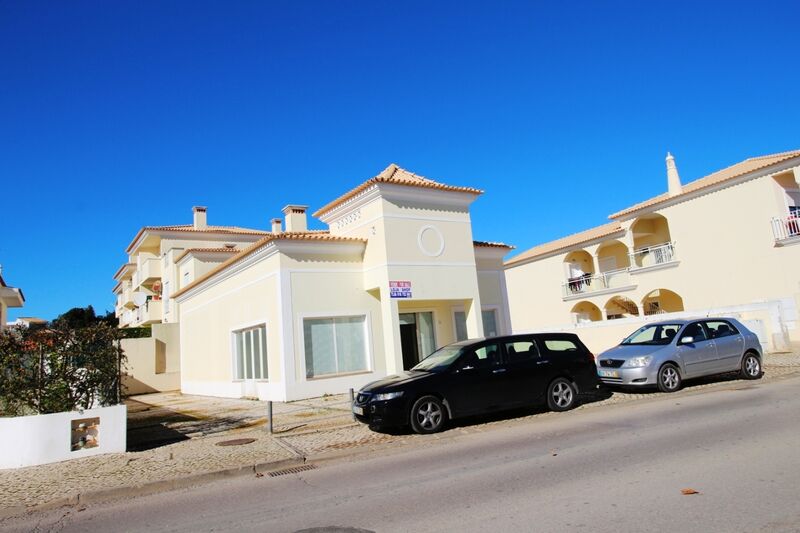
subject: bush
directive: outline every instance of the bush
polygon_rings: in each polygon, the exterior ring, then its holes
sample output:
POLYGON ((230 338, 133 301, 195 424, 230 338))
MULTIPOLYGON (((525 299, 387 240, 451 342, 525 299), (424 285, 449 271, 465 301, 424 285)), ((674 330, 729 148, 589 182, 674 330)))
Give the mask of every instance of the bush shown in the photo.
POLYGON ((0 332, 0 416, 16 416, 30 414, 42 414, 77 410, 120 403, 120 375, 125 361, 124 354, 120 347, 118 329, 103 323, 75 329, 62 326, 51 329, 31 329, 20 327, 0 332))

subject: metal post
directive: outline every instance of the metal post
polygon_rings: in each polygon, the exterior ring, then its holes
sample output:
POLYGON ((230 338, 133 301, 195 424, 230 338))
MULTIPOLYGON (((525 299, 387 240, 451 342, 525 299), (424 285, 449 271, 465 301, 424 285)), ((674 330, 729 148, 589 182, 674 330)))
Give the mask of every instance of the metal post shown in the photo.
POLYGON ((273 403, 270 399, 270 401, 268 401, 268 429, 270 434, 273 434, 273 403))
POLYGON ((354 421, 357 420, 356 417, 355 412, 353 412, 352 408, 354 404, 354 389, 350 387, 349 391, 349 395, 351 411, 351 415, 354 421))

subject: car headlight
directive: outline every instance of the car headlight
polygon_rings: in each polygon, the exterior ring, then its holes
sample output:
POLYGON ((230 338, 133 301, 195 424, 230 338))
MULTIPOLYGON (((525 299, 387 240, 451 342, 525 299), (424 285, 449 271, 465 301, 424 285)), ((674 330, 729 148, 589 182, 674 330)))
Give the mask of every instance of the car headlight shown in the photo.
POLYGON ((396 392, 392 392, 377 394, 372 398, 376 401, 384 401, 393 399, 401 397, 403 395, 403 391, 398 391, 396 392))
POLYGON ((631 367, 635 368, 648 366, 652 360, 652 356, 642 356, 638 357, 635 357, 628 360, 624 363, 623 367, 631 367))

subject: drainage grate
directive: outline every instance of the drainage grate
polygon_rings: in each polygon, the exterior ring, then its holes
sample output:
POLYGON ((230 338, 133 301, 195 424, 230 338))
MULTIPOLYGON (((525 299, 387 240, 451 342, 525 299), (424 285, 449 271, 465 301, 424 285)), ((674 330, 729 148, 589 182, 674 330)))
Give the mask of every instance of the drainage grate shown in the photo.
POLYGON ((267 474, 271 477, 283 476, 284 475, 298 473, 315 469, 318 468, 313 464, 307 464, 302 466, 294 467, 270 472, 267 474))
POLYGON ((257 440, 253 438, 239 438, 241 439, 236 439, 217 442, 215 446, 237 446, 242 445, 249 444, 257 440))

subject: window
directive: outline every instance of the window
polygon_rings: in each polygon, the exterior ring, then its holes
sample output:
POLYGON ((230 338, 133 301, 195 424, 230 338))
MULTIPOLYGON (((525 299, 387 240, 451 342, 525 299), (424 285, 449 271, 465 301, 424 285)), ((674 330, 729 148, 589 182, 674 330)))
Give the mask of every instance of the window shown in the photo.
POLYGON ((508 362, 511 363, 533 359, 538 357, 538 351, 533 341, 526 340, 524 341, 520 341, 510 342, 505 344, 506 351, 508 358, 508 362))
POLYGON ((736 335, 740 332, 735 327, 726 321, 708 321, 705 323, 711 338, 717 338, 736 335))
MULTIPOLYGON (((482 310, 482 320, 485 337, 491 337, 498 336, 499 334, 497 323, 496 312, 494 309, 482 310)), ((456 335, 456 341, 466 340, 468 337, 466 323, 466 315, 464 311, 455 311, 454 315, 455 319, 456 335)))
POLYGON ((704 329, 700 323, 695 323, 688 325, 681 337, 692 337, 694 342, 706 340, 706 335, 704 329))
POLYGON ((306 373, 307 378, 368 371, 366 341, 366 316, 358 316, 303 319, 306 373))
POLYGON ((545 339, 544 343, 547 350, 552 352, 573 351, 577 351, 578 349, 577 345, 573 341, 565 339, 545 339))
POLYGON ((474 368, 487 368, 499 364, 499 346, 496 344, 488 344, 473 351, 465 356, 464 362, 466 366, 471 366, 474 368))
POLYGON ((255 379, 264 380, 268 379, 267 351, 266 346, 266 325, 261 325, 256 327, 240 330, 233 333, 234 337, 235 355, 235 375, 236 379, 241 380, 245 379, 250 380, 255 379))

